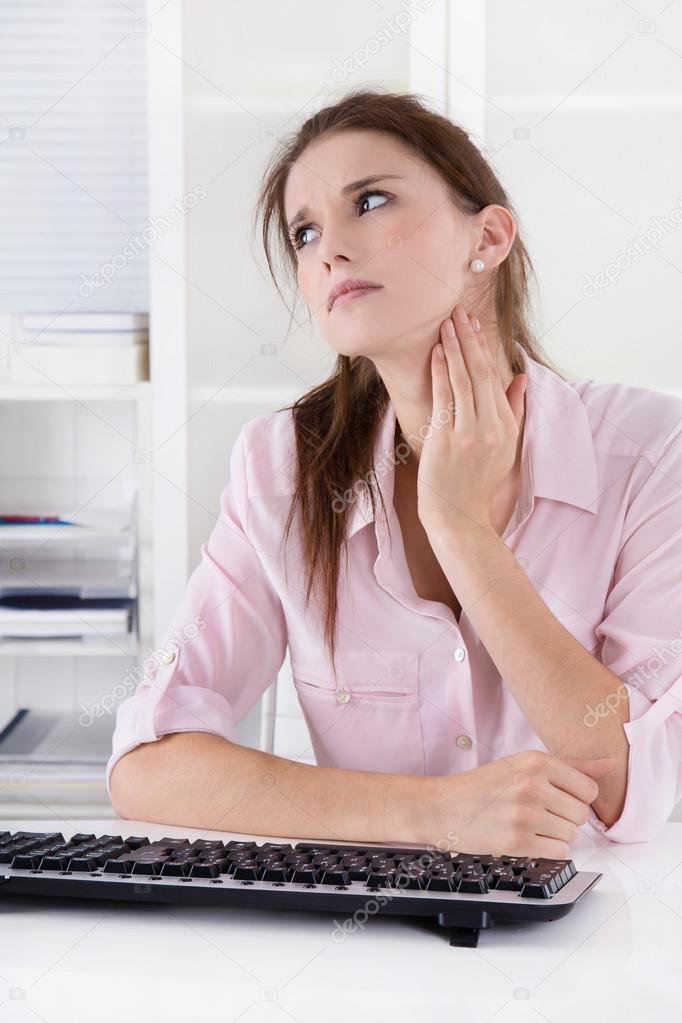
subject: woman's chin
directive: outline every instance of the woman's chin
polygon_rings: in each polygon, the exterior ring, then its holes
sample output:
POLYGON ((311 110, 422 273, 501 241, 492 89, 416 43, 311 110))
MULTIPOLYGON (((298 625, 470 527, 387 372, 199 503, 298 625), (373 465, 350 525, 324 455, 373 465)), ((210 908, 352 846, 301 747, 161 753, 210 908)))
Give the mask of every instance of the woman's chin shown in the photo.
POLYGON ((365 341, 355 338, 351 338, 346 341, 342 342, 337 339, 327 342, 332 350, 341 356, 352 357, 361 356, 371 357, 374 353, 376 349, 376 344, 368 339, 365 341))

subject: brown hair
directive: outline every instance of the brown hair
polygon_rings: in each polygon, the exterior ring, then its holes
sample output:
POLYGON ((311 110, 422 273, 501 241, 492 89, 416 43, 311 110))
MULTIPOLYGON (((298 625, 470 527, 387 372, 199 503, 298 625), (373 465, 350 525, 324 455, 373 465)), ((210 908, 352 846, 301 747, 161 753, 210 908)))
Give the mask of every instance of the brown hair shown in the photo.
MULTIPOLYGON (((451 190, 451 199, 464 214, 473 215, 492 203, 508 208, 517 222, 517 232, 507 257, 490 275, 489 290, 494 293, 495 317, 504 352, 514 375, 524 371, 513 341, 517 341, 531 358, 564 377, 543 353, 529 325, 529 281, 535 275, 529 255, 518 233, 518 218, 499 179, 466 132, 447 118, 428 109, 415 95, 384 92, 362 88, 347 92, 339 101, 318 111, 304 122, 272 157, 258 196, 255 216, 262 215, 262 240, 271 276, 281 297, 271 251, 270 236, 272 224, 296 293, 297 269, 296 251, 289 236, 284 207, 284 191, 290 169, 309 144, 330 133, 351 130, 387 132, 406 145, 440 174, 451 190)), ((350 492, 357 480, 367 481, 372 508, 376 515, 373 456, 376 433, 389 401, 388 392, 372 361, 364 356, 350 357, 338 354, 333 375, 280 411, 292 411, 296 443, 296 486, 284 534, 288 536, 296 507, 300 506, 303 559, 307 575, 307 605, 315 579, 322 585, 320 604, 324 611, 325 638, 334 666, 337 643, 338 584, 342 549, 344 545, 349 502, 338 511, 339 495, 350 492)))

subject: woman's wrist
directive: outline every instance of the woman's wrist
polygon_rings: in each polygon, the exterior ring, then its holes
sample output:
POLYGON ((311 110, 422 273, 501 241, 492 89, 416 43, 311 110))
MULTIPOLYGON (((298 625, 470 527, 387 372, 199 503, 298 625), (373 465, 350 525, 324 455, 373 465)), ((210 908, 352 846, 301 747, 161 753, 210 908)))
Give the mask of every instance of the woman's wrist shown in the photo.
POLYGON ((445 849, 448 841, 448 833, 455 818, 454 807, 460 776, 413 775, 397 774, 392 776, 387 786, 386 813, 384 823, 385 841, 391 843, 402 841, 418 845, 445 849))
POLYGON ((460 828, 467 815, 466 806, 469 789, 469 776, 471 772, 466 771, 455 774, 428 776, 423 779, 426 783, 423 794, 423 808, 421 820, 421 829, 424 836, 418 840, 441 851, 456 850, 460 842, 460 828))

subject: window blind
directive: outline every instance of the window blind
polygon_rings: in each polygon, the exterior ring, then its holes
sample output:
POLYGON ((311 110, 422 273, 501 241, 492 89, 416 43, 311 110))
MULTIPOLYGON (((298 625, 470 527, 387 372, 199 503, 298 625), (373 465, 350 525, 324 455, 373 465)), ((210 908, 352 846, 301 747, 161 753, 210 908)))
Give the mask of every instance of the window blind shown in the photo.
POLYGON ((153 232, 148 230, 146 146, 146 43, 149 24, 144 18, 144 4, 125 5, 118 0, 50 0, 0 0, 0 314, 31 312, 144 312, 148 310, 148 264, 153 232))

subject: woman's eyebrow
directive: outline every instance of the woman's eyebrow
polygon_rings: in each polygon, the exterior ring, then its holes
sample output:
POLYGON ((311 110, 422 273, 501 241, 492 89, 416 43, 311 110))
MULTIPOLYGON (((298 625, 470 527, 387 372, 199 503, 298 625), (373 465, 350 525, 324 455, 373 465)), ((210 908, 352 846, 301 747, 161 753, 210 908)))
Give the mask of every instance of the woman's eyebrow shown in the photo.
MULTIPOLYGON (((342 195, 350 194, 370 184, 390 178, 395 179, 395 178, 402 179, 405 175, 391 174, 379 174, 366 177, 346 185, 341 190, 342 195)), ((308 207, 304 205, 295 215, 288 225, 290 231, 294 231, 296 227, 310 216, 310 211, 308 207)))

